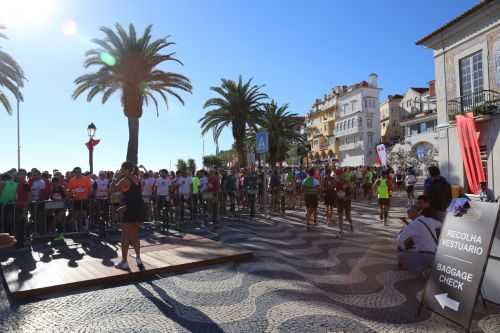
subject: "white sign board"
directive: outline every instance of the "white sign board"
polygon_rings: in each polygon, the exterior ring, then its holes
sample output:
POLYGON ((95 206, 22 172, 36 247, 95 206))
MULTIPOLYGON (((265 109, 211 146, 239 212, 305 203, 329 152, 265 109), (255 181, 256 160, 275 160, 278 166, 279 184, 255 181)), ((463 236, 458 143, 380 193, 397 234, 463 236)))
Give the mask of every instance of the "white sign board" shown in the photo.
POLYGON ((379 144, 381 145, 377 145, 377 153, 382 167, 383 166, 387 166, 387 155, 386 148, 384 144, 379 144))

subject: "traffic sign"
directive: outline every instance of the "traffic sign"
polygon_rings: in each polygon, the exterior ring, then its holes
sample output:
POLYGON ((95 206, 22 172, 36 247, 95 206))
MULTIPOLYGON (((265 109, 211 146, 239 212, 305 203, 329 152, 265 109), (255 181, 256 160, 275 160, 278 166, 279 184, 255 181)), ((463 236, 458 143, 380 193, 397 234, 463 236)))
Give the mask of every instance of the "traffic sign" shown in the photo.
POLYGON ((470 207, 464 215, 458 217, 452 213, 447 214, 440 236, 431 275, 427 282, 424 295, 424 304, 433 311, 459 324, 468 329, 470 326, 478 294, 481 287, 492 244, 493 237, 497 226, 499 205, 477 201, 469 201, 470 207))
POLYGON ((259 154, 263 154, 268 152, 268 132, 266 131, 260 131, 256 133, 256 152, 259 154))

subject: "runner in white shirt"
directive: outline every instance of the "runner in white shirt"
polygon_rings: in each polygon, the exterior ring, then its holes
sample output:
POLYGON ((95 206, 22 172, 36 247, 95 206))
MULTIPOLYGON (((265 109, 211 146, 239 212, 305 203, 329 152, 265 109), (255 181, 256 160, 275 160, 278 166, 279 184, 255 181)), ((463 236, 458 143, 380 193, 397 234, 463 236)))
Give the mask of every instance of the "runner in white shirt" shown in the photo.
POLYGON ((101 233, 104 234, 105 230, 105 223, 110 219, 109 204, 109 188, 110 182, 106 175, 105 171, 99 171, 99 177, 95 181, 92 186, 94 190, 96 201, 96 205, 98 216, 98 220, 103 224, 100 224, 101 229, 101 233))
POLYGON ((397 237, 398 249, 400 251, 398 257, 400 266, 408 270, 420 273, 432 266, 439 239, 439 234, 442 227, 442 223, 432 218, 420 215, 420 208, 413 206, 408 209, 408 217, 413 220, 407 224, 397 237))
POLYGON ((192 189, 192 178, 187 172, 183 170, 177 178, 176 182, 178 189, 178 208, 180 215, 180 221, 184 221, 184 208, 185 204, 190 202, 190 197, 192 189))
POLYGON ((157 203, 157 207, 156 216, 159 217, 162 215, 163 219, 163 222, 169 222, 171 217, 170 202, 170 194, 171 188, 173 181, 169 176, 167 170, 163 169, 160 172, 160 177, 156 181, 156 193, 158 202, 157 203), (161 214, 162 210, 166 210, 161 214))
POLYGON ((153 193, 156 181, 154 177, 153 178, 153 173, 152 171, 148 171, 145 175, 145 179, 143 179, 142 184, 142 193, 143 199, 146 205, 146 209, 147 219, 148 221, 153 213, 152 210, 152 205, 151 207, 153 197, 153 193))
POLYGON ((406 177, 405 176, 406 189, 408 200, 408 204, 409 206, 414 204, 415 200, 414 193, 414 187, 417 181, 417 179, 415 175, 413 170, 408 170, 406 177))
POLYGON ((104 171, 100 171, 99 173, 99 177, 95 182, 94 184, 95 196, 97 200, 107 200, 109 196, 109 183, 110 185, 109 179, 106 178, 106 175, 104 171))

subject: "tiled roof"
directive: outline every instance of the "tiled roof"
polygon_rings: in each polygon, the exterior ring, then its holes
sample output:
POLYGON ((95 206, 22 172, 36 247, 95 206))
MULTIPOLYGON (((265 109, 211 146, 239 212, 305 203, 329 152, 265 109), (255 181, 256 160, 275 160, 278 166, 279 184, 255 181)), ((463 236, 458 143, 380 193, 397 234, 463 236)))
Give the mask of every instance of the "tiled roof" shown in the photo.
POLYGON ((410 87, 410 89, 414 90, 421 94, 425 93, 430 89, 428 88, 414 87, 410 87))

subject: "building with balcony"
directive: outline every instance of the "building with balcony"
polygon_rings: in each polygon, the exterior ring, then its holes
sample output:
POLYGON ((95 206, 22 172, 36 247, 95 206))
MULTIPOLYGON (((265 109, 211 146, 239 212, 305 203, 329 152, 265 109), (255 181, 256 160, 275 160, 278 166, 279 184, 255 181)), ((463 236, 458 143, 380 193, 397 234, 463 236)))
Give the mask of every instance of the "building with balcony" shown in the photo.
POLYGON ((400 105, 402 110, 401 124, 403 142, 409 145, 414 152, 417 158, 432 153, 436 153, 437 149, 437 137, 436 133, 437 119, 437 108, 435 90, 435 81, 431 80, 428 88, 409 88, 401 101, 400 105))
POLYGON ((402 110, 400 104, 401 100, 403 99, 403 95, 399 95, 389 95, 387 100, 381 104, 380 109, 380 119, 381 141, 386 145, 390 146, 400 141, 402 135, 400 126, 402 110))
POLYGON ((493 190, 496 196, 500 195, 500 140, 498 135, 500 130, 500 0, 483 0, 470 9, 430 34, 418 41, 416 45, 423 45, 433 50, 436 83, 437 121, 437 141, 441 173, 453 184, 462 185, 467 192, 472 181, 464 167, 462 149, 464 139, 458 135, 455 117, 460 114, 472 113, 478 137, 469 139, 478 141, 482 164, 489 188, 493 190))
POLYGON ((337 86, 334 90, 338 97, 337 99, 338 105, 336 113, 335 130, 335 135, 338 148, 338 158, 340 166, 370 166, 374 164, 376 159, 376 145, 380 143, 380 114, 378 78, 376 74, 370 74, 368 82, 364 81, 350 86, 337 86))
POLYGON ((337 105, 337 94, 333 91, 325 95, 323 99, 317 99, 314 103, 310 111, 306 117, 306 131, 308 144, 310 148, 308 156, 308 161, 315 163, 331 163, 337 160, 337 150, 334 131, 335 125, 335 117, 337 105))

